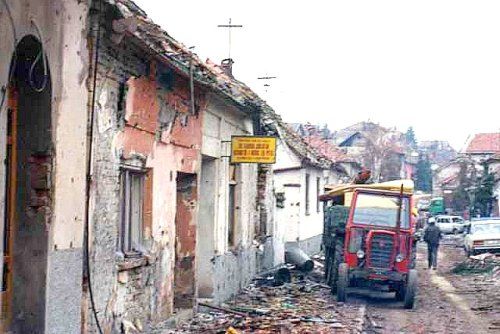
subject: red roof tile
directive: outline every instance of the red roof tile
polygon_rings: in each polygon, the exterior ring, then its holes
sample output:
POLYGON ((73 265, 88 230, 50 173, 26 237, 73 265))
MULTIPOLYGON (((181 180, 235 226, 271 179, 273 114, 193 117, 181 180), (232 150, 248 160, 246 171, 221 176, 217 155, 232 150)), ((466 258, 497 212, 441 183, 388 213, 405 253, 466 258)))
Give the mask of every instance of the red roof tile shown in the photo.
POLYGON ((484 133, 476 134, 469 144, 466 150, 466 153, 500 153, 500 132, 498 133, 484 133))

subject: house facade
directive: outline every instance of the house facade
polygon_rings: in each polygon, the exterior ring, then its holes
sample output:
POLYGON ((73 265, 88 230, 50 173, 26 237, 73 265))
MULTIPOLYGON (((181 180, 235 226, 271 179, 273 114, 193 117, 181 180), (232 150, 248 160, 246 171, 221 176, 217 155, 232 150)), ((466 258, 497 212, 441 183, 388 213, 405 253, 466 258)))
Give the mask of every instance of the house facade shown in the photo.
POLYGON ((371 170, 372 178, 374 182, 381 182, 404 178, 412 174, 411 166, 406 166, 407 159, 404 135, 400 132, 386 128, 371 122, 361 122, 335 132, 332 135, 332 142, 339 147, 350 157, 354 159, 357 163, 366 168, 371 170))
POLYGON ((204 115, 200 194, 201 197, 198 226, 199 239, 197 252, 200 256, 197 277, 199 298, 208 299, 215 303, 219 303, 229 298, 249 283, 258 270, 257 259, 257 249, 253 244, 258 217, 256 204, 257 192, 257 164, 231 164, 229 158, 231 136, 253 135, 253 124, 250 115, 214 94, 209 94, 207 98, 207 108, 204 115))
POLYGON ((322 153, 314 146, 310 144, 307 138, 302 138, 287 126, 279 142, 277 152, 277 162, 274 168, 274 179, 277 197, 281 199, 276 209, 275 218, 283 233, 285 245, 297 245, 308 254, 317 254, 321 248, 323 228, 323 204, 319 201, 319 197, 324 191, 326 185, 343 183, 348 181, 350 177, 345 169, 322 153))
POLYGON ((486 162, 488 170, 488 173, 492 174, 494 183, 493 186, 493 195, 492 216, 500 216, 500 154, 497 154, 488 159, 486 162))
POLYGON ((471 136, 463 153, 473 159, 476 163, 480 164, 497 154, 500 154, 500 132, 496 133, 479 133, 471 136))
POLYGON ((80 333, 84 226, 85 220, 87 100, 88 57, 86 33, 89 3, 76 1, 20 0, 1 2, 0 9, 0 159, 0 252, 1 293, 0 332, 29 333, 80 333))
MULTIPOLYGON (((191 52, 149 20, 141 10, 129 1, 107 4, 96 20, 111 19, 114 24, 112 32, 103 25, 102 47, 97 78, 97 110, 95 117, 93 160, 93 183, 91 195, 92 227, 91 253, 93 297, 102 326, 115 333, 125 326, 141 328, 146 331, 191 314, 200 298, 218 304, 229 298, 250 282, 260 268, 259 248, 254 242, 260 217, 257 200, 258 166, 254 164, 231 164, 229 160, 230 139, 233 135, 254 135, 256 111, 247 105, 260 99, 243 84, 234 79, 228 66, 202 62, 191 52)), ((97 330, 93 308, 89 307, 84 315, 84 332, 91 333, 97 330)), ((91 301, 90 290, 84 290, 87 301, 91 301)))
POLYGON ((231 135, 278 134, 272 120, 264 123, 262 115, 275 115, 273 110, 245 85, 233 78, 227 66, 204 62, 155 24, 131 0, 88 2, 23 0, 0 5, 2 59, 0 63, 0 159, 8 164, 0 164, 0 204, 1 268, 2 278, 0 331, 18 333, 118 333, 134 331, 148 332, 193 312, 200 298, 218 304, 235 294, 259 271, 283 262, 283 249, 274 241, 279 240, 274 218, 274 193, 272 165, 231 164, 228 157, 231 135))

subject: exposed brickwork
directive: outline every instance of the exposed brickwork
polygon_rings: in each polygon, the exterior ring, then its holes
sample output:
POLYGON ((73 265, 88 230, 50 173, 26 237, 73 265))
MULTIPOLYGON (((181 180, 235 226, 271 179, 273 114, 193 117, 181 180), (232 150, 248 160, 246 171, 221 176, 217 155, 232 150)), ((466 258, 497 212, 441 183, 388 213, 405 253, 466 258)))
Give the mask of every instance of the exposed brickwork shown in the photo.
MULTIPOLYGON (((146 331, 153 325, 164 321, 173 314, 175 245, 176 234, 175 221, 175 210, 176 177, 179 172, 197 174, 200 166, 201 131, 202 111, 205 105, 202 91, 196 87, 196 116, 190 113, 189 81, 180 77, 165 65, 158 64, 127 39, 115 45, 105 33, 100 58, 94 138, 92 176, 92 279, 96 303, 100 320, 106 333, 121 333, 124 327, 132 323, 136 328, 146 331), (120 169, 129 159, 143 161, 143 167, 151 171, 145 188, 152 200, 145 208, 144 245, 143 256, 139 259, 124 258, 117 249, 120 224, 120 169)), ((187 233, 181 232, 180 236, 188 235, 192 240, 184 244, 184 254, 193 268, 195 264, 195 242, 196 221, 193 217, 191 227, 187 233)), ((87 333, 96 333, 96 326, 89 310, 86 317, 87 333)), ((195 186, 191 205, 195 208, 192 214, 196 218, 197 190, 195 186)))

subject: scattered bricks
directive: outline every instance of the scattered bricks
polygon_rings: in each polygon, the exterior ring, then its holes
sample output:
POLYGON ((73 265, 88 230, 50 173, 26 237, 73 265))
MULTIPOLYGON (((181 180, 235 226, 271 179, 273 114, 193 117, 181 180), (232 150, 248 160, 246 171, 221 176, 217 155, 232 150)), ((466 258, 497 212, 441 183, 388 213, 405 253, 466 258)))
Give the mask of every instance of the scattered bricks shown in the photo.
POLYGON ((46 190, 50 189, 50 174, 49 176, 50 169, 50 165, 42 163, 29 163, 29 173, 30 185, 32 189, 37 190, 46 190))
POLYGON ((365 306, 336 303, 329 290, 322 289, 316 282, 311 280, 302 273, 295 272, 292 282, 276 287, 250 285, 221 308, 205 313, 198 313, 192 320, 180 324, 175 330, 162 332, 162 334, 175 333, 224 333, 228 328, 232 328, 239 333, 256 333, 260 334, 281 333, 292 333, 296 334, 305 333, 363 333, 365 314, 365 306))
POLYGON ((128 272, 126 271, 122 271, 118 273, 118 282, 122 284, 124 284, 128 282, 128 272))

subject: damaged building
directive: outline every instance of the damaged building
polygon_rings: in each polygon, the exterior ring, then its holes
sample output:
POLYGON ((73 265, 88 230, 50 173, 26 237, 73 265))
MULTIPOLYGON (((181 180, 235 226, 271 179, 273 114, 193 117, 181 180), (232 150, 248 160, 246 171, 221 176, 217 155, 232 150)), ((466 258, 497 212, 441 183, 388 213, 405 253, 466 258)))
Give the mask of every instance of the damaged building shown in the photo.
POLYGON ((349 175, 347 170, 339 162, 346 160, 345 155, 333 146, 320 140, 315 140, 317 136, 302 136, 296 132, 289 125, 283 125, 280 133, 277 152, 277 162, 274 166, 274 179, 278 202, 275 217, 276 223, 281 229, 284 242, 286 248, 298 247, 310 255, 319 253, 321 248, 323 228, 323 204, 318 200, 327 185, 344 183, 349 181, 354 175, 349 175))
POLYGON ((80 1, 19 0, 0 2, 0 162, 0 207, 1 293, 0 332, 27 333, 78 333, 80 329, 82 292, 83 236, 85 216, 85 170, 88 91, 86 83, 88 71, 87 22, 88 4, 80 1))
MULTIPOLYGON (((253 135, 259 128, 259 120, 255 118, 257 96, 244 85, 232 77, 230 59, 219 65, 200 61, 198 57, 156 25, 132 2, 107 3, 102 9, 98 7, 91 21, 95 27, 100 22, 102 34, 96 81, 96 110, 93 119, 91 209, 91 256, 92 270, 90 275, 97 314, 102 327, 109 332, 118 332, 127 327, 148 331, 169 321, 188 316, 193 312, 198 297, 217 304, 229 298, 250 282, 259 269, 258 248, 254 243, 259 218, 257 200, 258 165, 252 164, 229 164, 230 138, 235 135, 253 135)), ((84 332, 94 332, 97 328, 90 303, 84 316, 84 332)), ((89 291, 85 300, 91 303, 89 291)))
POLYGON ((277 135, 274 111, 251 90, 232 76, 232 59, 220 65, 203 61, 150 20, 131 0, 108 0, 83 2, 22 0, 0 4, 1 61, 0 158, 8 163, 0 165, 0 219, 2 238, 2 277, 0 329, 14 333, 97 333, 148 332, 192 313, 200 299, 217 304, 229 298, 250 282, 257 272, 282 263, 284 258, 274 219, 273 166, 260 164, 230 164, 230 137, 259 134, 277 135))

